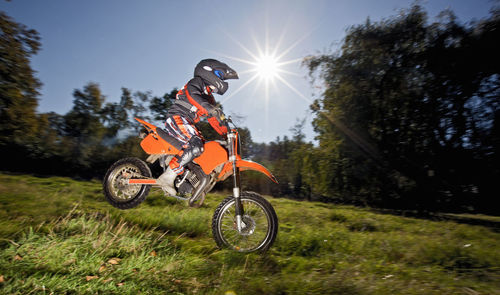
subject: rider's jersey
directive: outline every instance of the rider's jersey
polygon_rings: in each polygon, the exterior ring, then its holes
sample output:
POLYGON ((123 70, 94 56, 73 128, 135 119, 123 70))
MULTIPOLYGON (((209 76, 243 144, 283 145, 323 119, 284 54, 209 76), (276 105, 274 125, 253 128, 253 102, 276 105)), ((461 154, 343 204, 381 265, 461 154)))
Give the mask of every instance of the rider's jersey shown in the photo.
POLYGON ((207 117, 211 126, 221 135, 227 133, 227 129, 223 126, 221 126, 217 111, 216 102, 212 94, 212 91, 209 86, 205 85, 202 79, 198 77, 194 77, 177 93, 175 103, 168 109, 168 116, 180 115, 188 120, 190 124, 198 123, 202 117, 207 117))

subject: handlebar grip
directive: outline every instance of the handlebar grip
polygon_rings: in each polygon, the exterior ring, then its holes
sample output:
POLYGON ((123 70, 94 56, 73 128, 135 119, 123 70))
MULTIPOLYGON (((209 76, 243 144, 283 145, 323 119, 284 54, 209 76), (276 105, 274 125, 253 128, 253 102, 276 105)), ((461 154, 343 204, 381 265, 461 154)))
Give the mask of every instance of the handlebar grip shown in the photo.
POLYGON ((229 119, 224 119, 223 122, 224 126, 227 128, 228 132, 231 130, 229 124, 230 120, 229 122, 229 119))

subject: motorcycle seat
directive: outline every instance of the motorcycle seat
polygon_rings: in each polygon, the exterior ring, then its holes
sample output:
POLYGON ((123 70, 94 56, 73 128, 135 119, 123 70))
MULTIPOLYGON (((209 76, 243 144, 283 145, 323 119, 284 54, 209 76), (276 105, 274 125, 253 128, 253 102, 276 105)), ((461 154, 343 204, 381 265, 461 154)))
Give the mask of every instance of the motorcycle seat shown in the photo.
POLYGON ((183 149, 182 144, 181 142, 172 136, 167 132, 161 128, 157 127, 156 131, 159 136, 164 140, 170 144, 174 147, 179 150, 181 150, 183 149))

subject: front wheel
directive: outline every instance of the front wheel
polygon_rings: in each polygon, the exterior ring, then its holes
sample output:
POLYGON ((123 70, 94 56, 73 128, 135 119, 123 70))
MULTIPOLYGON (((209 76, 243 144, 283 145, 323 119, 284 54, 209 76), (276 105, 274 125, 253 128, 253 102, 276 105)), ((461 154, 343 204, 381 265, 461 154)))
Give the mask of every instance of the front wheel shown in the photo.
POLYGON ((212 230, 214 238, 218 246, 222 248, 229 248, 241 252, 266 251, 273 243, 277 235, 278 227, 278 219, 274 209, 268 201, 258 194, 253 192, 242 192, 240 197, 244 212, 242 219, 242 229, 240 233, 237 229, 235 211, 235 198, 230 196, 223 200, 216 210, 212 220, 212 230))
POLYGON ((107 200, 114 207, 121 209, 129 209, 137 206, 144 201, 150 189, 149 185, 128 184, 128 180, 131 178, 151 178, 151 173, 150 169, 145 162, 137 158, 124 158, 114 163, 108 170, 104 178, 103 187, 104 193, 107 200))

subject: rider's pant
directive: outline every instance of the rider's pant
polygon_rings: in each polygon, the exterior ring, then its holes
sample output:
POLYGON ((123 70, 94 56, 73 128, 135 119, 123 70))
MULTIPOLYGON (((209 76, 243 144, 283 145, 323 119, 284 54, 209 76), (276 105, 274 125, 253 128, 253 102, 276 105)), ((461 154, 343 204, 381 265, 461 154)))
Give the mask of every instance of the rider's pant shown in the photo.
POLYGON ((184 166, 196 157, 198 157, 203 151, 203 143, 199 132, 195 126, 191 124, 184 118, 181 116, 175 115, 167 118, 165 123, 166 131, 182 143, 183 148, 177 155, 173 157, 169 164, 169 168, 179 175, 184 172, 184 166))

